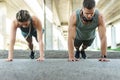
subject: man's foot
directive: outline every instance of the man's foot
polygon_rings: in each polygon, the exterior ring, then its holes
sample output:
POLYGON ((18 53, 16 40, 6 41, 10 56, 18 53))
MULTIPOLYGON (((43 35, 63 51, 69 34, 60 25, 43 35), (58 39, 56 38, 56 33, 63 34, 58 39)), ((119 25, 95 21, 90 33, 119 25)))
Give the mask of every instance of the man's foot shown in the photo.
POLYGON ((84 59, 86 59, 86 55, 85 51, 82 50, 81 53, 81 57, 84 59))
POLYGON ((35 52, 31 51, 30 58, 33 59, 34 59, 34 53, 35 52))
POLYGON ((76 51, 75 54, 75 58, 78 59, 80 58, 80 51, 76 51))

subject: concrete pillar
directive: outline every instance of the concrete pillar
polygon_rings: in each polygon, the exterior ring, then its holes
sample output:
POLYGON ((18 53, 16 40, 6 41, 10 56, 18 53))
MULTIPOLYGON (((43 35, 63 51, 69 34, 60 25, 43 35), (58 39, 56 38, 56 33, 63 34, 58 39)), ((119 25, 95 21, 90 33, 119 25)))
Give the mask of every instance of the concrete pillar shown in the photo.
POLYGON ((52 50, 53 48, 53 24, 52 23, 53 19, 52 10, 53 12, 52 7, 52 0, 46 0, 45 13, 46 11, 45 15, 46 13, 46 17, 45 21, 46 19, 45 23, 46 27, 45 28, 45 49, 48 50, 52 50))
POLYGON ((6 35, 7 37, 6 28, 6 9, 5 4, 6 3, 2 2, 0 4, 0 40, 1 42, 0 49, 5 49, 6 47, 6 35))
POLYGON ((116 47, 116 35, 115 30, 116 32, 114 25, 111 25, 111 49, 115 49, 116 47))
POLYGON ((53 50, 58 50, 58 34, 55 33, 58 33, 58 30, 56 25, 54 23, 53 26, 54 27, 53 30, 53 50))

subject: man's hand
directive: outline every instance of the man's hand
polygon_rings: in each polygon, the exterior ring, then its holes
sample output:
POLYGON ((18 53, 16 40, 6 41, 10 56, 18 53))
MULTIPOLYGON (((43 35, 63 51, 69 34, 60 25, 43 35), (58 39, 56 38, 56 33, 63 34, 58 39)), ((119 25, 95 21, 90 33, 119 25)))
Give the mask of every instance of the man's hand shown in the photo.
POLYGON ((99 61, 104 62, 109 62, 111 60, 107 59, 107 56, 106 55, 102 55, 100 59, 99 60, 99 61))
POLYGON ((100 58, 99 61, 104 62, 109 62, 110 60, 106 58, 100 58))
POLYGON ((7 58, 6 61, 9 62, 13 61, 13 59, 11 58, 7 58))
POLYGON ((40 57, 36 60, 39 61, 44 61, 46 59, 44 57, 40 57))

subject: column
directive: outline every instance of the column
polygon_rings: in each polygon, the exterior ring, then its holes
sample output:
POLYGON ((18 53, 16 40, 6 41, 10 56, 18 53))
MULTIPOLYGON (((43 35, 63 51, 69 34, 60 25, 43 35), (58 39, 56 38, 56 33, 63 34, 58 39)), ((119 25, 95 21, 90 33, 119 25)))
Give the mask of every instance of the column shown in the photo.
POLYGON ((0 40, 1 42, 0 49, 6 49, 6 35, 7 37, 6 32, 6 9, 5 4, 6 3, 2 2, 0 4, 0 40))
POLYGON ((115 30, 116 32, 114 25, 111 25, 111 49, 115 49, 116 47, 116 35, 115 30))
POLYGON ((52 11, 52 0, 46 0, 45 3, 46 3, 45 8, 45 19, 46 17, 45 22, 45 49, 48 50, 52 50, 53 48, 53 22, 52 24, 53 19, 51 18, 53 18, 52 11))

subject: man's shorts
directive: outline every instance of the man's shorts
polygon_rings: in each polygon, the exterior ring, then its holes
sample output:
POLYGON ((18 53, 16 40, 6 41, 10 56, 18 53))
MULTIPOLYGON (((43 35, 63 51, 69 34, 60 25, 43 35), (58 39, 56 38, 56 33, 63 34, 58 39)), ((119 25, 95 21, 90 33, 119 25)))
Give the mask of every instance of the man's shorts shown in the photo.
POLYGON ((75 39, 74 42, 74 46, 76 47, 80 47, 82 44, 86 46, 89 46, 93 43, 94 39, 86 40, 81 40, 75 39))

